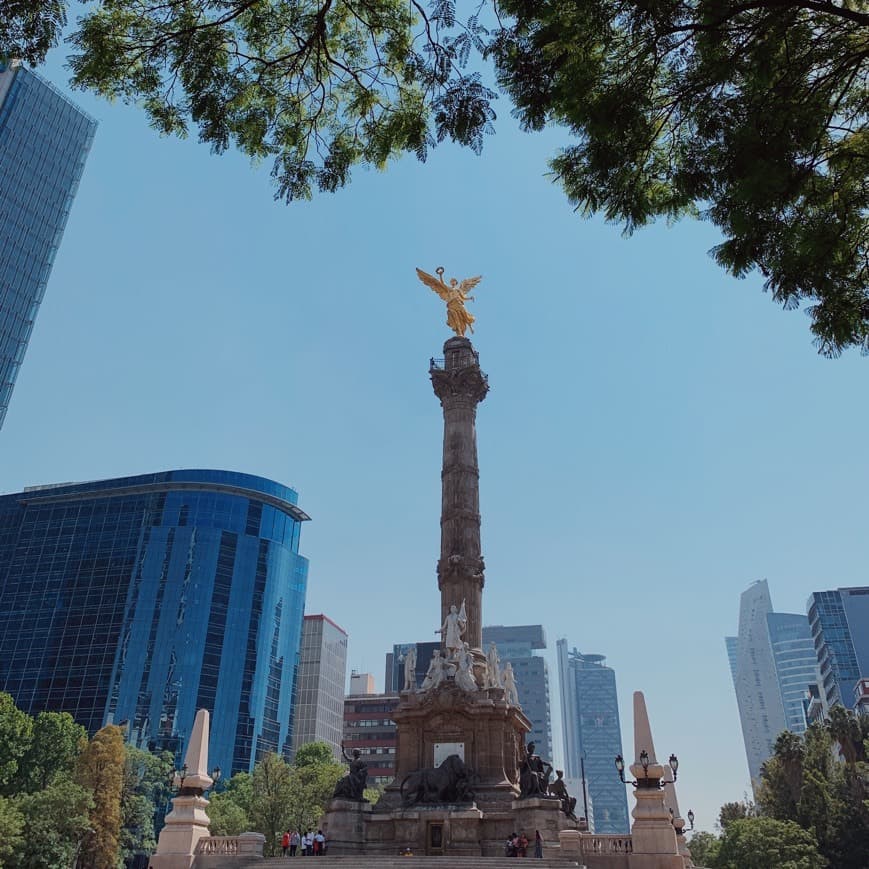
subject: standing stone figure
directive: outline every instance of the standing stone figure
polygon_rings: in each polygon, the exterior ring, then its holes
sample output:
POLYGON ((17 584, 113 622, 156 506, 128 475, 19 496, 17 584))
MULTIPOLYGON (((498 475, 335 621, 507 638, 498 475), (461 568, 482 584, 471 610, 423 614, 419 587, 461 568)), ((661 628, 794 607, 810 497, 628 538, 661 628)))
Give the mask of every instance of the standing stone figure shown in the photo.
POLYGON ((353 749, 352 756, 348 756, 342 742, 341 747, 342 755, 349 764, 348 774, 341 778, 337 783, 332 797, 358 801, 364 801, 364 792, 367 780, 368 765, 361 759, 361 753, 359 749, 353 749))
POLYGON ((417 686, 416 681, 417 648, 414 644, 407 652, 405 656, 404 667, 404 690, 415 690, 417 686))
POLYGON ((469 643, 465 642, 458 653, 458 666, 455 678, 456 685, 466 692, 475 692, 479 689, 473 674, 473 657, 470 651, 469 643))
POLYGON ((490 646, 487 655, 487 671, 486 688, 502 688, 503 686, 501 679, 500 664, 500 659, 498 654, 496 644, 490 641, 490 646))
POLYGON ((501 676, 503 683, 503 687, 506 693, 506 701, 512 705, 519 706, 518 690, 515 681, 512 664, 508 661, 503 670, 501 676))
POLYGON ((463 599, 461 609, 457 611, 456 605, 452 604, 441 628, 436 630, 435 633, 440 633, 447 652, 448 661, 456 658, 458 652, 462 647, 463 642, 462 638, 467 625, 466 603, 463 599))
POLYGON ((419 691, 420 694, 436 687, 446 679, 445 660, 442 656, 440 650, 436 649, 433 653, 431 661, 427 672, 419 691))

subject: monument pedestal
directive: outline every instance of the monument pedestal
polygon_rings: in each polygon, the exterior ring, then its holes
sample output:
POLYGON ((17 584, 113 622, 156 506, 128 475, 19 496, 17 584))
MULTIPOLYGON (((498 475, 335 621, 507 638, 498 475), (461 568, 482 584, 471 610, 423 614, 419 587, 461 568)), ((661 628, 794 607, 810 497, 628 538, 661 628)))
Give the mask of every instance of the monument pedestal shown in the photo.
POLYGON ((328 831, 329 854, 357 854, 363 851, 365 840, 366 819, 371 815, 372 809, 371 803, 335 798, 328 804, 322 823, 323 829, 328 831))
POLYGON ((473 788, 476 804, 482 809, 508 806, 518 794, 518 769, 521 750, 531 725, 520 709, 507 703, 502 689, 489 689, 471 693, 463 691, 452 682, 446 682, 426 693, 404 692, 392 717, 397 725, 396 776, 377 806, 392 809, 402 807, 401 786, 406 777, 417 770, 434 768, 449 754, 458 754, 474 775, 473 788))

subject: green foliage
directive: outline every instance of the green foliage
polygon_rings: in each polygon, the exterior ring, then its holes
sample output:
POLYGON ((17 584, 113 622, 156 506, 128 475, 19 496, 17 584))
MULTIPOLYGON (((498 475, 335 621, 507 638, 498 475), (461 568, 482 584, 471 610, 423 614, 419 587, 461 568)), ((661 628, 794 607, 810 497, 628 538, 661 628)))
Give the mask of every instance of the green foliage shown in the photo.
POLYGON ((760 817, 734 820, 726 828, 722 837, 715 869, 808 869, 823 869, 828 866, 826 859, 819 853, 816 840, 812 834, 793 822, 760 817))
POLYGON ((14 804, 24 820, 23 841, 4 865, 13 869, 44 869, 48 867, 70 867, 78 856, 82 858, 80 865, 94 866, 98 864, 86 862, 83 845, 91 830, 91 814, 94 804, 90 791, 66 777, 58 776, 48 787, 30 794, 25 794, 15 799, 14 804))
POLYGON ((327 742, 316 741, 300 746, 293 759, 293 765, 299 768, 316 764, 329 764, 335 762, 335 756, 332 747, 327 742))
POLYGON ((236 836, 251 829, 251 825, 247 813, 239 804, 235 802, 231 793, 226 792, 211 794, 207 813, 210 820, 210 831, 212 836, 236 836))
POLYGON ((22 834, 24 827, 25 819, 13 801, 4 797, 0 796, 0 868, 11 865, 10 860, 15 854, 19 852, 24 843, 22 834))
POLYGON ((692 834, 688 843, 688 847, 692 860, 697 867, 707 867, 711 869, 717 865, 717 858, 720 846, 719 840, 714 834, 704 831, 699 831, 692 834))
POLYGON ((123 860, 132 860, 137 854, 150 855, 156 846, 154 819, 156 807, 167 804, 170 793, 168 777, 174 765, 173 756, 167 752, 155 755, 126 744, 121 795, 120 853, 123 860))
POLYGON ((331 748, 326 743, 312 743, 300 748, 295 757, 292 770, 290 810, 288 827, 300 830, 316 829, 327 804, 331 798, 337 782, 346 771, 346 767, 335 762, 331 748), (307 763, 308 749, 321 759, 315 763, 307 763), (314 750, 310 746, 321 746, 314 750))
POLYGON ((478 150, 494 116, 489 104, 495 94, 482 85, 478 74, 463 72, 473 31, 446 35, 455 23, 450 3, 439 2, 420 33, 415 23, 425 10, 413 0, 236 0, 219 3, 105 0, 83 17, 72 41, 77 51, 70 59, 75 85, 143 106, 154 127, 164 134, 186 135, 192 125, 216 153, 233 145, 256 161, 271 157, 279 198, 310 198, 314 188, 331 192, 346 184, 354 164, 384 167, 391 158, 408 151, 424 160, 433 142, 447 137, 478 150))
POLYGON ((63 0, 5 0, 0 6, 0 53, 13 58, 20 58, 33 65, 39 64, 44 60, 49 49, 57 45, 67 20, 67 3, 63 0))
MULTIPOLYGON (((805 308, 820 352, 832 357, 853 346, 869 353, 869 106, 866 55, 869 15, 864 0, 840 4, 806 0, 498 0, 472 0, 461 22, 453 0, 139 0, 93 0, 71 38, 74 85, 141 106, 160 133, 186 136, 191 128, 218 153, 233 145, 256 161, 271 159, 278 197, 290 200, 343 187, 357 164, 381 168, 407 151, 424 160, 433 144, 447 138, 478 151, 492 126, 494 94, 468 63, 472 52, 491 62, 525 129, 563 126, 573 140, 551 163, 555 176, 581 214, 601 213, 629 233, 659 218, 702 217, 720 229, 725 240, 712 251, 718 263, 738 278, 759 270, 772 297, 785 308, 805 308)), ((7 0, 0 15, 0 41, 37 63, 57 38, 67 0, 7 0)))
POLYGON ((732 821, 756 816, 757 812, 755 805, 747 798, 742 801, 729 802, 722 805, 720 810, 717 825, 723 831, 728 825, 732 821))
POLYGON ((75 767, 76 760, 87 745, 87 731, 75 721, 69 713, 41 712, 33 720, 31 742, 20 764, 20 772, 16 779, 16 790, 30 792, 47 787, 58 776, 71 776, 75 767))
POLYGON ((861 775, 862 762, 840 763, 833 761, 833 734, 854 733, 846 717, 832 716, 828 726, 811 725, 803 737, 783 733, 777 740, 773 757, 764 764, 758 795, 758 804, 763 814, 772 819, 794 822, 814 834, 820 851, 836 869, 864 869, 869 863, 869 812, 865 803, 867 796, 865 780, 861 775))
POLYGON ((32 737, 33 723, 30 717, 16 707, 12 697, 8 694, 0 692, 0 794, 15 793, 15 782, 19 769, 20 762, 30 747, 32 737))
POLYGON ((290 826, 290 806, 293 796, 291 784, 291 768, 281 756, 271 753, 265 756, 255 767, 252 779, 253 791, 250 809, 250 819, 255 830, 264 834, 266 838, 264 849, 264 856, 275 856, 280 853, 279 843, 282 832, 290 826))
POLYGON ((830 4, 801 0, 785 3, 762 0, 575 0, 501 0, 500 9, 514 20, 492 44, 500 82, 513 99, 520 121, 531 130, 551 124, 565 126, 577 140, 551 163, 570 200, 584 213, 601 212, 629 232, 656 219, 698 214, 714 223, 726 238, 713 252, 717 261, 737 277, 759 269, 773 298, 788 309, 807 304, 820 352, 834 356, 852 344, 869 352, 869 187, 865 182, 869 143, 865 48, 869 14, 863 4, 830 4))
POLYGON ((126 756, 123 728, 113 725, 108 725, 96 733, 78 759, 76 770, 76 780, 92 793, 94 802, 90 817, 90 829, 83 842, 81 850, 81 862, 92 869, 115 869, 120 855, 121 804, 126 762, 126 756))

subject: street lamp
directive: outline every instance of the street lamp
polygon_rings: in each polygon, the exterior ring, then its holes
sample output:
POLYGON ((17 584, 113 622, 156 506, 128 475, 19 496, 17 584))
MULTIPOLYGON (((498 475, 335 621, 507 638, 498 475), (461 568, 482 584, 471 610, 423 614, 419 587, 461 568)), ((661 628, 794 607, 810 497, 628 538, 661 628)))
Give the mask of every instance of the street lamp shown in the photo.
MULTIPOLYGON (((625 784, 630 784, 634 787, 656 787, 663 788, 668 782, 654 778, 649 779, 648 772, 649 768, 652 763, 647 751, 644 748, 640 753, 638 758, 639 764, 642 768, 643 772, 643 779, 640 781, 629 781, 624 777, 625 763, 621 754, 617 755, 615 759, 615 765, 621 782, 625 784)), ((671 753, 668 763, 673 774, 673 782, 677 781, 676 780, 679 763, 677 756, 671 753)))
POLYGON ((695 816, 692 810, 689 809, 687 816, 688 821, 690 825, 690 829, 693 830, 694 828, 694 822, 695 816))
POLYGON ((185 763, 180 770, 171 769, 168 776, 169 786, 172 790, 179 790, 183 788, 184 781, 187 776, 188 770, 187 764, 185 763))

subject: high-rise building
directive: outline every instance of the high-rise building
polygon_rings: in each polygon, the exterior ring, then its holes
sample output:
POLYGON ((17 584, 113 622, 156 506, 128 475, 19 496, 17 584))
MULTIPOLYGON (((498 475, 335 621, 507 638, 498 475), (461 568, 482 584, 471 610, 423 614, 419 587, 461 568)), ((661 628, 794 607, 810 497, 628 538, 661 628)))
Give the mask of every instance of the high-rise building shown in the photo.
POLYGON ((415 674, 417 687, 421 686, 429 667, 433 653, 441 648, 440 642, 434 641, 430 642, 395 644, 392 652, 386 654, 386 682, 385 687, 387 693, 397 693, 403 690, 405 681, 405 661, 408 652, 412 647, 416 647, 416 661, 415 674))
POLYGON ((36 317, 96 128, 97 123, 40 76, 15 62, 9 63, 0 58, 0 423, 2 427, 20 366, 24 357, 36 317))
POLYGON ((767 613, 767 625, 779 689, 783 706, 786 729, 798 734, 805 732, 806 725, 804 700, 808 686, 817 681, 818 665, 807 618, 801 614, 767 613))
POLYGON ((395 756, 397 744, 397 727, 390 715, 399 703, 398 694, 383 694, 347 695, 344 704, 344 747, 348 754, 354 749, 358 749, 368 765, 368 785, 388 785, 395 778, 395 756))
MULTIPOLYGON (((600 834, 627 834, 630 827, 626 789, 614 772, 614 757, 623 755, 615 676, 614 671, 606 665, 604 655, 583 654, 574 649, 569 652, 566 639, 557 641, 565 762, 565 778, 581 782, 583 768, 588 792, 593 808, 593 832, 600 834)), ((582 805, 581 794, 577 793, 578 805, 582 805)))
POLYGON ((373 674, 367 673, 360 673, 354 670, 352 670, 350 680, 350 689, 349 693, 352 695, 371 695, 375 693, 375 687, 373 674))
POLYGON ((754 583, 741 595, 738 633, 737 637, 724 637, 738 706, 750 777, 754 784, 758 781, 762 764, 771 756, 777 736, 786 729, 800 734, 806 729, 806 712, 805 697, 810 685, 817 680, 817 661, 812 644, 807 619, 800 614, 774 613, 766 579, 754 583))
POLYGON ((128 721, 130 741, 139 746, 183 752, 198 708, 211 712, 210 760, 228 773, 249 769, 266 752, 288 752, 292 735, 292 695, 301 634, 307 579, 307 560, 298 554, 300 527, 308 517, 297 505, 297 492, 275 482, 247 474, 209 470, 177 470, 131 477, 39 487, 0 497, 0 690, 9 692, 24 712, 67 711, 92 733, 108 722, 128 721))
POLYGON ((535 652, 546 648, 546 633, 541 625, 500 626, 484 626, 482 634, 484 653, 493 641, 497 647, 502 666, 509 662, 513 668, 520 704, 524 713, 533 726, 526 740, 535 742, 537 754, 548 761, 552 761, 552 735, 548 665, 546 659, 535 652))
POLYGON ((820 685, 827 709, 837 703, 854 709, 856 688, 861 677, 869 677, 869 587, 853 587, 813 593, 809 598, 807 608, 812 637, 820 669, 820 685))
POLYGON ((340 746, 343 728, 348 634, 325 614, 305 615, 294 706, 294 730, 293 753, 302 745, 315 741, 331 744, 336 757, 340 757, 340 746))

